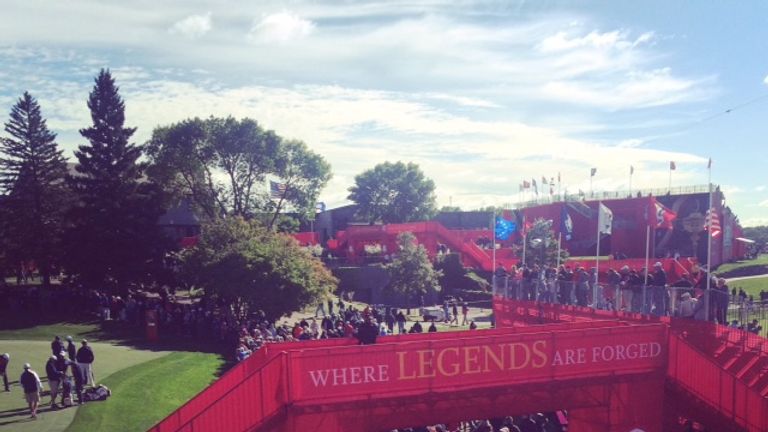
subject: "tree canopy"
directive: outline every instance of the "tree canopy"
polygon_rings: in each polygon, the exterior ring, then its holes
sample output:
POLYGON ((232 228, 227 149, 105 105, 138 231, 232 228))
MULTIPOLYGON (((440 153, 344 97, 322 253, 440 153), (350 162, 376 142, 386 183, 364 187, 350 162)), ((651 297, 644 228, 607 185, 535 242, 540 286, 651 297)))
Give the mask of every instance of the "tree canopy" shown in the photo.
POLYGON ((399 234, 397 239, 398 247, 398 252, 393 261, 386 266, 390 276, 389 288, 394 292, 405 296, 407 300, 412 300, 431 291, 440 291, 439 279, 443 274, 434 268, 423 245, 419 245, 415 236, 409 232, 399 234))
POLYGON ((67 179, 74 192, 76 200, 71 213, 71 227, 65 235, 67 253, 64 262, 69 272, 75 275, 87 286, 102 288, 106 286, 125 288, 127 284, 144 280, 155 266, 160 266, 167 244, 156 222, 163 211, 158 187, 142 178, 145 165, 137 161, 142 153, 142 148, 129 142, 136 129, 125 127, 125 106, 109 70, 102 69, 95 79, 95 84, 89 96, 88 105, 91 112, 92 126, 80 130, 81 135, 88 140, 88 144, 79 146, 75 154, 78 161, 75 174, 67 179))
POLYGON ((294 212, 308 214, 313 211, 317 197, 331 177, 330 165, 319 155, 311 151, 303 142, 283 139, 272 131, 265 130, 255 120, 211 117, 206 119, 193 118, 171 125, 156 128, 147 144, 147 152, 150 162, 149 176, 164 187, 175 198, 189 197, 203 218, 210 220, 225 216, 252 217, 257 214, 270 213, 268 225, 274 224, 278 213, 288 207, 294 212), (286 186, 278 197, 271 197, 265 181, 269 178, 286 186))
POLYGON ((5 196, 0 212, 0 234, 4 240, 3 250, 7 260, 17 265, 23 262, 34 262, 44 279, 44 285, 49 283, 51 266, 61 255, 61 235, 68 193, 64 180, 66 173, 66 162, 56 142, 56 135, 49 131, 37 100, 26 91, 13 107, 5 127, 8 137, 0 139, 0 187, 5 196))
POLYGON ((301 248, 293 238, 268 230, 255 221, 247 221, 238 217, 210 221, 204 227, 204 235, 197 246, 183 256, 185 279, 192 285, 204 289, 207 296, 214 296, 236 305, 240 305, 245 313, 263 310, 268 319, 274 320, 285 314, 301 309, 324 298, 336 288, 338 282, 320 260, 305 248, 301 248))
POLYGON ((436 213, 436 205, 435 186, 434 182, 426 177, 417 164, 411 163, 406 164, 399 161, 395 163, 387 162, 379 164, 355 177, 355 184, 349 188, 349 199, 358 205, 358 216, 372 223, 378 222, 387 223, 400 223, 428 219, 436 213))
MULTIPOLYGON (((525 263, 530 266, 534 264, 545 265, 557 265, 558 241, 552 230, 552 221, 539 218, 534 221, 532 226, 525 237, 527 241, 525 263)), ((569 255, 567 251, 561 248, 560 253, 560 262, 565 262, 569 255)), ((522 246, 516 249, 517 256, 522 259, 522 246)))

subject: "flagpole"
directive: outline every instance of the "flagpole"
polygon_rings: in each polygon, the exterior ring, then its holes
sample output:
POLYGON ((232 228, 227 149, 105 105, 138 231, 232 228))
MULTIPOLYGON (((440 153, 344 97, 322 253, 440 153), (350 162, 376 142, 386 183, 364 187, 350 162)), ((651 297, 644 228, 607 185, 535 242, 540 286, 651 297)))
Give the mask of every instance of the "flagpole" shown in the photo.
POLYGON ((649 270, 650 250, 650 235, 651 229, 650 224, 647 225, 646 234, 646 244, 645 259, 645 263, 646 275, 643 277, 647 279, 647 275, 649 274, 649 270))
POLYGON ((629 195, 631 198, 632 194, 632 181, 633 173, 633 169, 631 166, 630 170, 629 181, 629 195))
POLYGON ((709 315, 711 280, 712 271, 711 260, 712 226, 713 213, 712 202, 712 192, 711 169, 711 157, 708 166, 708 175, 709 197, 708 209, 709 217, 707 221, 707 275, 705 301, 705 321, 709 321, 709 315))
POLYGON ((596 310, 598 306, 598 300, 597 295, 598 291, 597 282, 599 279, 599 267, 600 245, 600 240, 601 228, 600 223, 601 205, 602 207, 601 201, 598 201, 597 233, 596 252, 595 260, 596 264, 595 271, 595 280, 593 286, 593 306, 596 310))
POLYGON ((670 164, 669 173, 669 179, 668 188, 668 192, 671 193, 671 189, 672 173, 672 167, 670 164))
POLYGON ((523 242, 522 259, 522 264, 525 265, 526 253, 527 233, 525 221, 525 214, 523 214, 522 223, 523 242))
POLYGON ((491 217, 492 227, 493 240, 492 245, 493 243, 492 258, 492 271, 494 271, 495 273, 496 267, 496 240, 495 219, 495 214, 492 213, 491 217))

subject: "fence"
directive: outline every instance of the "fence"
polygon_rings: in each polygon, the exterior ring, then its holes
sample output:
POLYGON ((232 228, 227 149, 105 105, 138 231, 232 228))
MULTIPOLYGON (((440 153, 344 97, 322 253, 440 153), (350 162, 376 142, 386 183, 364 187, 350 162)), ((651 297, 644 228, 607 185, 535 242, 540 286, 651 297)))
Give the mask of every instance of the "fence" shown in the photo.
MULTIPOLYGON (((605 310, 630 312, 663 316, 681 317, 715 321, 721 324, 730 324, 735 320, 746 329, 747 324, 756 319, 759 323, 768 318, 768 303, 746 301, 739 301, 725 292, 712 288, 708 296, 704 290, 691 287, 675 287, 629 284, 595 283, 591 281, 576 282, 553 279, 540 279, 530 280, 494 275, 492 279, 493 294, 511 299, 587 307, 605 310)), ((761 327, 758 332, 764 331, 761 327)))
MULTIPOLYGON (((750 383, 741 376, 744 372, 734 373, 715 361, 710 353, 702 350, 686 337, 691 333, 674 331, 670 333, 669 347, 668 376, 678 385, 708 404, 722 415, 750 431, 764 431, 768 429, 768 400, 762 397, 758 390, 750 387, 750 383)), ((712 326, 709 336, 715 336, 714 340, 718 340, 719 336, 729 338, 745 332, 734 331, 721 326, 712 326)), ((765 340, 757 341, 757 336, 742 334, 740 338, 747 349, 749 339, 759 342, 760 347, 765 340)), ((673 322, 672 329, 680 330, 681 326, 677 322, 673 322)), ((697 328, 688 331, 699 332, 703 323, 697 323, 697 328)))
POLYGON ((629 191, 611 191, 589 192, 578 194, 557 194, 549 195, 543 194, 535 199, 517 203, 518 208, 524 208, 536 206, 544 204, 560 202, 571 202, 587 200, 601 200, 624 199, 640 196, 647 196, 651 195, 655 196, 672 195, 679 195, 699 193, 709 193, 709 185, 694 185, 692 186, 687 186, 668 188, 661 188, 645 189, 629 191))

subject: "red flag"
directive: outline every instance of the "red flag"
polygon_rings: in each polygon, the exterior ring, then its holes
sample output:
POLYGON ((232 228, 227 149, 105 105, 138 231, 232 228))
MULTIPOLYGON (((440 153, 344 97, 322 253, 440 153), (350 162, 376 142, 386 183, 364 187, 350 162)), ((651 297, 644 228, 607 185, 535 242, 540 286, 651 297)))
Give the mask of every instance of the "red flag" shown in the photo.
POLYGON ((526 180, 524 180, 523 183, 523 188, 525 189, 529 189, 531 187, 531 183, 526 180))
POLYGON ((591 168, 590 175, 591 177, 595 176, 596 172, 597 172, 597 168, 591 168))
POLYGON ((670 161, 670 170, 676 170, 676 165, 674 161, 670 161))
POLYGON ((709 157, 707 168, 710 169, 711 169, 712 161, 711 157, 710 159, 709 157))
POLYGON ((673 229, 673 222, 676 218, 677 214, 663 205, 657 201, 654 201, 655 216, 655 227, 660 228, 673 229))

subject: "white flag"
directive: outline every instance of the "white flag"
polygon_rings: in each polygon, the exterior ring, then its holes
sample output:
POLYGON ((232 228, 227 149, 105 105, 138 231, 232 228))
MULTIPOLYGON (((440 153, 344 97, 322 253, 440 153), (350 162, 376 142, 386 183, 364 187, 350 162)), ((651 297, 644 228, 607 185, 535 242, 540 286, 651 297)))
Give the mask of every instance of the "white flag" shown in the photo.
POLYGON ((612 234, 612 226, 613 216, 612 212, 608 207, 601 203, 599 203, 598 218, 599 233, 604 234, 612 234))

